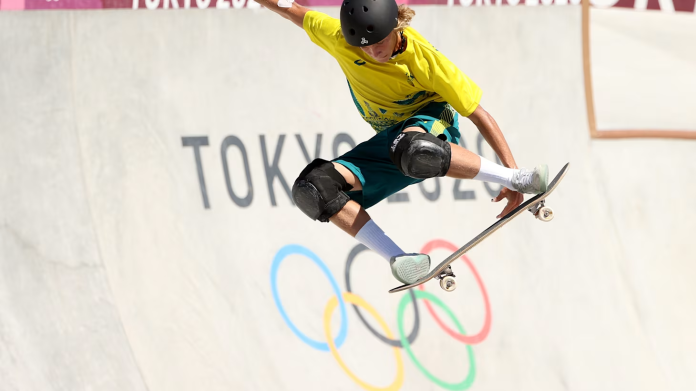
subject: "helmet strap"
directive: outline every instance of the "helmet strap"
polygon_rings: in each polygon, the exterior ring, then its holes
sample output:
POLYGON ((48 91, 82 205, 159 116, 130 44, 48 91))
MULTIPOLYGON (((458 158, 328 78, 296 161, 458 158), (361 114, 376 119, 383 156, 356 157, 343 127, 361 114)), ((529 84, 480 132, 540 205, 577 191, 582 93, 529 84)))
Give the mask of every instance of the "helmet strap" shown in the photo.
POLYGON ((392 59, 399 54, 403 53, 405 50, 407 45, 406 38, 403 34, 403 31, 399 31, 400 36, 401 40, 400 47, 394 52, 393 53, 390 59, 392 59))

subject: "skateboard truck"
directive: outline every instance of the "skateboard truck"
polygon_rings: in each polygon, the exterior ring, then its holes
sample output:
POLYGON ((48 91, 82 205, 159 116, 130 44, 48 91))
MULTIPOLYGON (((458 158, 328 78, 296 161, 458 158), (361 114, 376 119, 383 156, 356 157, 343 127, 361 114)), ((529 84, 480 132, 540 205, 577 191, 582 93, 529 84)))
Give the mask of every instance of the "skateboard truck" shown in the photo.
POLYGON ((554 211, 549 207, 545 207, 545 199, 533 205, 533 206, 528 209, 536 218, 542 221, 547 222, 551 221, 554 217, 554 211))
POLYGON ((440 281, 440 285, 442 289, 448 292, 452 292, 456 289, 456 285, 455 276, 450 265, 439 274, 435 278, 440 281))

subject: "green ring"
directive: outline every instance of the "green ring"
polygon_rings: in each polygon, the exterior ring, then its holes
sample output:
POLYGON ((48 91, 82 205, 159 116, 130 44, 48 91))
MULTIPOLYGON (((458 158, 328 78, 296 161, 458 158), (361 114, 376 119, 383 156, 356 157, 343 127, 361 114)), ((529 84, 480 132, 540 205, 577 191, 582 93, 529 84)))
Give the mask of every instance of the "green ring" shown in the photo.
MULTIPOLYGON (((468 375, 461 383, 448 383, 436 377, 427 370, 416 358, 411 349, 411 346, 405 335, 404 330, 403 316, 406 307, 411 301, 411 295, 404 295, 399 304, 397 312, 397 320, 400 339, 404 349, 408 354, 415 366, 429 379, 441 387, 450 390, 457 391, 466 390, 473 384, 476 373, 476 367, 472 347, 466 344, 469 360, 469 368, 468 375)), ((447 315, 454 322, 459 333, 465 334, 465 331, 451 310, 438 298, 434 295, 428 292, 414 289, 416 298, 428 300, 445 311, 447 315)))

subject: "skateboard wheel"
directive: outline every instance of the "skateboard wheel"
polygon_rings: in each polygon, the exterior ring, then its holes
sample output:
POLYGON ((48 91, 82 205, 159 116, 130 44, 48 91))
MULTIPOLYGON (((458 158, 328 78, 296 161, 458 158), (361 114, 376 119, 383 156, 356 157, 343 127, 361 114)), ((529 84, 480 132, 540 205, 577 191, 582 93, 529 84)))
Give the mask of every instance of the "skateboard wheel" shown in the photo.
POLYGON ((448 292, 453 292, 456 288, 456 282, 453 276, 446 276, 440 280, 440 285, 442 289, 448 292))
POLYGON ((539 220, 546 222, 547 222, 551 221, 554 217, 554 213, 552 209, 548 207, 541 207, 536 216, 539 220))

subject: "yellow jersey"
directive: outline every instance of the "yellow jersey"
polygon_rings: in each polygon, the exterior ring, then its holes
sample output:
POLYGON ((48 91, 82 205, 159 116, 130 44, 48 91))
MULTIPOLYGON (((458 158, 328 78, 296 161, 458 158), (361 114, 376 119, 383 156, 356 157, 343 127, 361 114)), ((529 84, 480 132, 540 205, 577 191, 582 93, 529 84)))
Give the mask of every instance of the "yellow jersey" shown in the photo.
POLYGON ((468 116, 477 108, 483 92, 474 82, 418 33, 415 29, 408 27, 403 31, 407 41, 406 50, 385 63, 379 63, 359 48, 349 45, 343 37, 339 20, 317 11, 309 11, 304 16, 303 27, 312 41, 333 56, 338 62, 347 78, 351 94, 355 104, 362 117, 378 133, 408 118, 430 102, 447 102, 461 115, 468 116))

